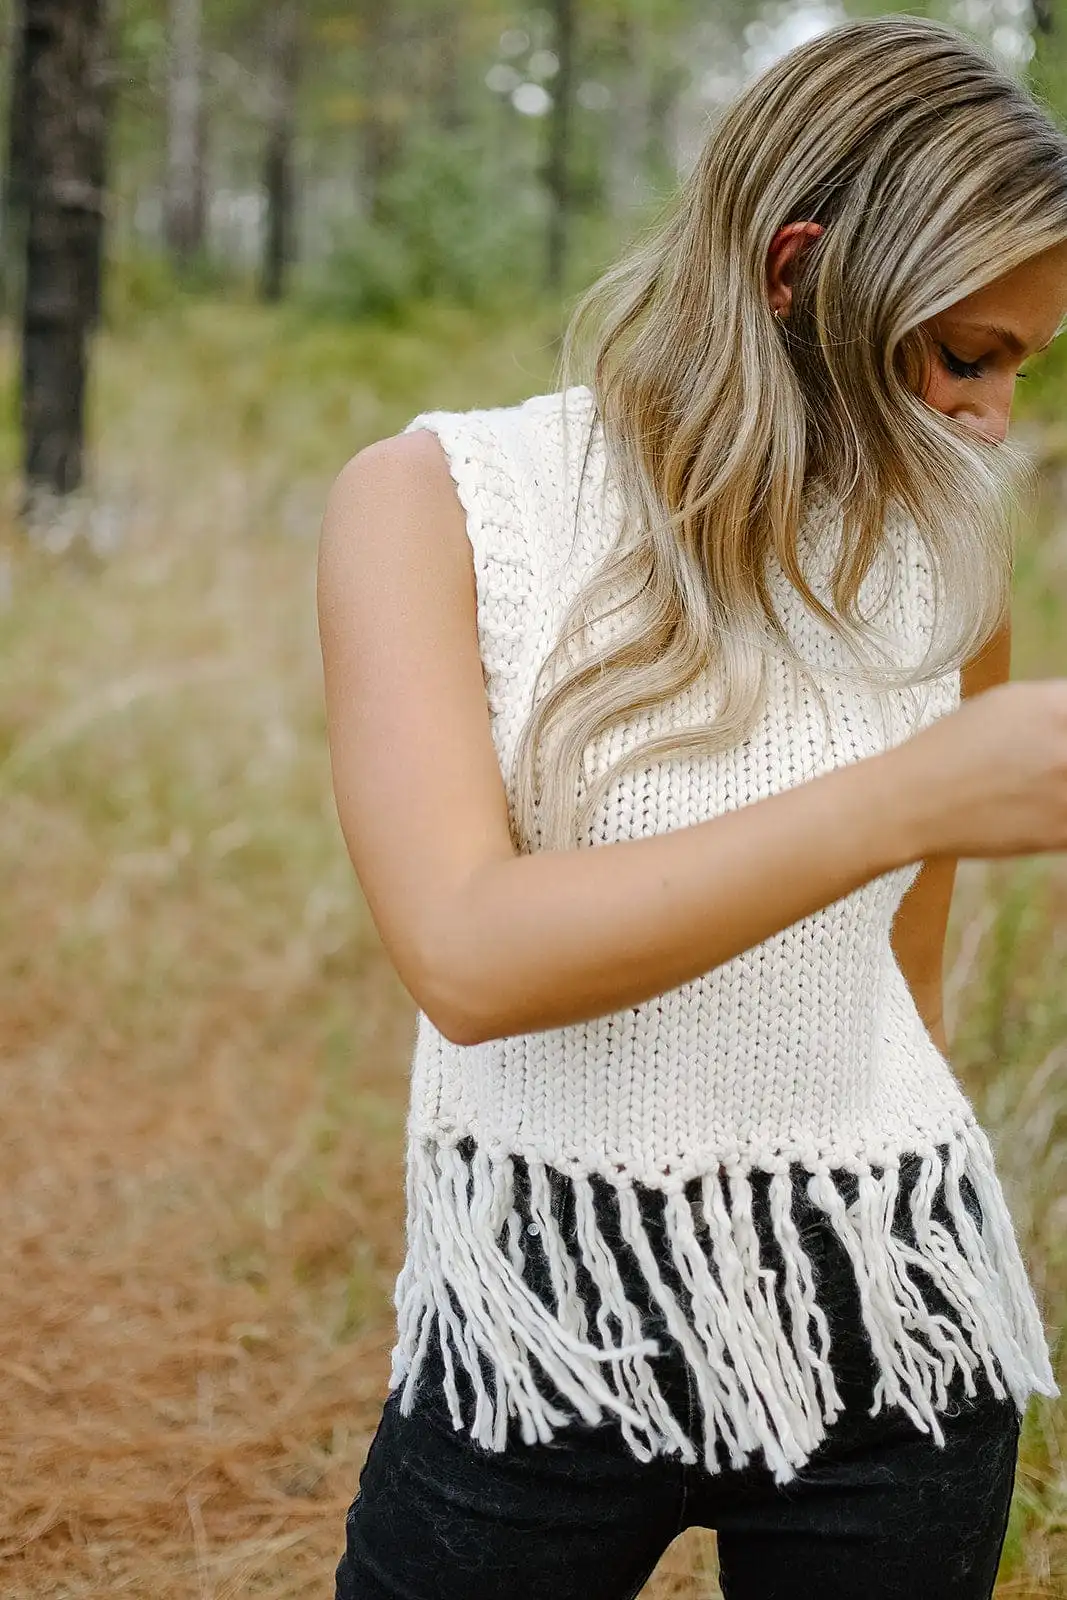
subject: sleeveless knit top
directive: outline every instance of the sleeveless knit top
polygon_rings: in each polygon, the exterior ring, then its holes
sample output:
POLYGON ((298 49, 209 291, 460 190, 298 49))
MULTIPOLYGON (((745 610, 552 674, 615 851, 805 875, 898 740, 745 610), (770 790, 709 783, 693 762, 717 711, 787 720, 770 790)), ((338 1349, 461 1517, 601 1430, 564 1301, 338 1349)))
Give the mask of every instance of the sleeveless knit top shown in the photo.
MULTIPOLYGON (((648 1357, 659 1349, 643 1333, 591 1204, 594 1177, 613 1186, 622 1233, 694 1374, 704 1410, 707 1470, 716 1471, 715 1438, 726 1440, 736 1466, 758 1452, 780 1483, 789 1481, 825 1435, 836 1402, 815 1278, 790 1209, 790 1171, 806 1172, 808 1194, 848 1251, 879 1376, 875 1406, 898 1405, 937 1439, 951 1371, 984 1367, 998 1396, 1008 1388, 1021 1412, 1031 1391, 1057 1396, 1044 1330, 984 1130, 919 1014, 889 941, 894 915, 921 864, 890 871, 700 977, 650 1001, 586 1022, 461 1047, 418 1012, 407 1129, 407 1250, 394 1292, 398 1326, 389 1384, 407 1413, 432 1333, 439 1338, 452 1421, 488 1449, 503 1450, 511 1417, 527 1442, 548 1441, 568 1418, 533 1381, 536 1367, 587 1422, 615 1413, 636 1456, 699 1455, 668 1415, 648 1357), (769 1173, 769 1204, 792 1316, 783 1320, 752 1245, 752 1175, 769 1173), (516 1186, 517 1162, 554 1285, 550 1304, 525 1282, 516 1186), (688 1292, 683 1301, 659 1273, 637 1202, 637 1185, 662 1192, 666 1247, 688 1292), (579 1262, 623 1334, 615 1345, 586 1317, 575 1283, 579 1262), (910 1201, 913 1244, 893 1226, 903 1156, 922 1163, 910 1201), (908 1270, 919 1265, 955 1309, 956 1327, 924 1307, 908 1270), (576 1225, 563 1233, 551 1194, 561 1181, 570 1186, 576 1225), (942 1182, 954 1233, 937 1221, 931 1200, 942 1182), (465 1416, 454 1378, 458 1362, 476 1400, 465 1416), (855 1199, 847 1204, 831 1173, 853 1174, 855 1199), (964 1202, 961 1184, 978 1195, 980 1224, 964 1202)), ((509 798, 516 741, 533 702, 534 680, 571 600, 615 542, 621 509, 589 388, 578 386, 502 408, 418 414, 403 430, 431 429, 441 441, 465 515, 477 581, 477 623, 493 740, 509 798)), ((806 605, 773 557, 768 575, 778 613, 802 657, 814 668, 830 717, 778 659, 771 662, 766 708, 750 736, 728 753, 690 753, 633 767, 613 780, 582 844, 591 847, 695 824, 884 749, 959 705, 959 673, 879 695, 856 680, 854 658, 806 605)), ((905 525, 887 529, 891 585, 877 566, 864 582, 889 599, 880 624, 899 645, 901 662, 919 660, 933 620, 933 591, 924 550, 905 525)), ((597 775, 650 736, 714 720, 716 695, 709 673, 667 704, 634 716, 589 745, 597 775)), ((811 586, 828 605, 826 540, 808 541, 811 586)), ((597 620, 593 640, 609 638, 613 620, 597 620)))

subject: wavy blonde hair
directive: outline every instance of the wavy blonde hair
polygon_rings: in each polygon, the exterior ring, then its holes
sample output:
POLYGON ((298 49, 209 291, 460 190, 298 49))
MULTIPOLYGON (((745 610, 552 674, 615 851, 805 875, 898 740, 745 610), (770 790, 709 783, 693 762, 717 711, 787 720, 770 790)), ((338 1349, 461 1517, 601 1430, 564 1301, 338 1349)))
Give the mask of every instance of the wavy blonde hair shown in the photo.
POLYGON ((940 23, 898 15, 843 24, 796 48, 743 88, 712 126, 698 160, 664 215, 580 297, 565 330, 555 377, 561 391, 578 382, 578 350, 588 323, 596 328, 585 367, 608 464, 627 512, 605 562, 574 600, 539 677, 513 768, 516 835, 521 847, 565 848, 576 844, 610 782, 625 768, 678 753, 730 748, 746 736, 764 706, 768 654, 778 650, 819 691, 774 609, 764 567, 772 551, 808 606, 847 643, 873 688, 916 684, 952 670, 980 649, 1007 614, 1011 595, 1013 505, 1030 463, 1018 447, 986 441, 919 398, 934 346, 922 323, 1030 257, 1067 239, 1067 138, 1036 99, 976 43, 940 23), (871 658, 878 632, 857 605, 863 580, 886 544, 886 518, 909 517, 925 546, 935 586, 937 626, 919 667, 871 658), (720 667, 724 693, 715 723, 650 739, 590 783, 584 759, 590 741, 616 723, 681 692, 710 666, 720 667), (799 256, 788 323, 775 321, 765 285, 768 250, 777 231, 793 219, 819 222, 825 231, 799 256), (828 611, 806 582, 798 543, 808 510, 820 502, 841 511, 828 611), (621 592, 625 626, 600 649, 574 654, 596 603, 621 592))

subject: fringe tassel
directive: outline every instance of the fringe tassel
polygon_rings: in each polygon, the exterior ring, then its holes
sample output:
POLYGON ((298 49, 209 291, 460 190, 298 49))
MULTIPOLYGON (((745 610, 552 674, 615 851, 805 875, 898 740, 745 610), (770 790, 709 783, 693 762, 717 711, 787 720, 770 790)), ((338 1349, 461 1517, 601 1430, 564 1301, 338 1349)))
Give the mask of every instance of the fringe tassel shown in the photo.
MULTIPOLYGON (((769 1165, 768 1216, 783 1264, 779 1272, 763 1265, 750 1174, 734 1165, 725 1170, 729 1204, 717 1170, 684 1189, 676 1177, 662 1197, 666 1259, 656 1254, 632 1183, 614 1183, 621 1239, 634 1255, 643 1283, 629 1288, 598 1217, 589 1179, 566 1179, 574 1204, 573 1238, 563 1237, 545 1164, 528 1158, 528 1219, 517 1201, 513 1158, 413 1137, 408 1150, 408 1251, 396 1285, 397 1335, 389 1387, 402 1385, 401 1410, 408 1413, 431 1336, 437 1330, 444 1369, 443 1386, 453 1424, 493 1451, 504 1449, 513 1417, 526 1443, 548 1442, 576 1416, 593 1425, 614 1414, 632 1453, 643 1461, 664 1453, 720 1471, 719 1446, 736 1469, 759 1451, 778 1484, 791 1481, 844 1407, 831 1364, 833 1330, 817 1297, 817 1277, 792 1214, 792 1176, 782 1157, 769 1165), (631 1294, 659 1311, 688 1366, 701 1417, 701 1441, 690 1437, 692 1419, 674 1415, 651 1362, 661 1351, 644 1333, 641 1311, 631 1294), (523 1230, 538 1237, 548 1271, 545 1300, 529 1287, 523 1230), (465 1419, 457 1378, 462 1371, 473 1399, 473 1416, 465 1419), (596 1298, 587 1308, 578 1269, 596 1298), (551 1401, 535 1382, 535 1368, 551 1388, 551 1401)), ((971 1396, 980 1364, 998 1397, 1010 1392, 1021 1412, 1031 1391, 1058 1396, 1042 1325, 984 1131, 973 1123, 948 1138, 944 1163, 936 1148, 923 1150, 909 1201, 914 1244, 892 1231, 901 1191, 898 1158, 849 1165, 855 1197, 847 1202, 825 1161, 806 1162, 808 1198, 824 1213, 849 1257, 877 1371, 871 1415, 892 1404, 943 1446, 941 1423, 954 1370, 971 1396), (953 1317, 928 1308, 914 1270, 921 1270, 945 1299, 953 1317), (969 1181, 982 1211, 980 1228, 964 1202, 962 1180, 969 1181), (941 1188, 954 1233, 932 1215, 941 1188)))
MULTIPOLYGON (((613 1337, 608 1317, 618 1320, 623 1337, 636 1344, 642 1334, 640 1313, 627 1297, 616 1259, 598 1227, 592 1191, 588 1184, 579 1183, 574 1186, 576 1231, 576 1242, 599 1299, 595 1322, 605 1343, 613 1337)), ((664 1447, 690 1461, 696 1461, 695 1453, 664 1398, 644 1355, 619 1363, 613 1375, 620 1393, 641 1421, 637 1428, 624 1418, 622 1428, 634 1455, 648 1461, 664 1447)))
POLYGON ((1004 1337, 1007 1361, 998 1349, 1007 1386, 1021 1411, 1031 1391, 1057 1398, 1060 1392, 1054 1376, 1040 1313, 1017 1243, 1013 1224, 995 1168, 995 1160, 988 1137, 977 1123, 970 1128, 966 1150, 950 1146, 946 1187, 948 1205, 969 1261, 981 1279, 999 1313, 1003 1304, 1008 1326, 1004 1337), (980 1233, 962 1199, 959 1180, 965 1171, 977 1193, 983 1220, 980 1233))
POLYGON ((585 1340, 587 1336, 585 1308, 578 1292, 575 1265, 565 1246, 553 1213, 551 1189, 545 1169, 540 1163, 533 1163, 528 1168, 531 1198, 531 1215, 540 1232, 546 1254, 556 1306, 556 1316, 561 1325, 578 1340, 585 1340))
MULTIPOLYGON (((476 1412, 470 1428, 472 1438, 493 1450, 504 1449, 508 1415, 518 1416, 524 1443, 547 1442, 570 1419, 538 1391, 527 1358, 533 1357, 559 1392, 589 1424, 600 1422, 605 1407, 640 1427, 642 1420, 622 1404, 598 1371, 600 1363, 658 1351, 654 1341, 602 1351, 568 1333, 522 1279, 489 1219, 508 1212, 511 1161, 495 1162, 479 1149, 468 1168, 454 1144, 423 1145, 412 1150, 414 1208, 409 1217, 409 1252, 396 1289, 400 1319, 410 1328, 411 1296, 421 1294, 439 1318, 444 1349, 450 1336, 474 1390, 476 1412), (488 1393, 480 1357, 484 1357, 495 1374, 495 1398, 488 1393), (462 1321, 454 1314, 452 1295, 462 1309, 462 1321)), ((394 1351, 390 1389, 405 1378, 400 1410, 410 1412, 418 1368, 399 1342, 394 1351)), ((454 1427, 465 1426, 456 1395, 447 1391, 454 1427)))
POLYGON ((887 1203, 896 1192, 897 1168, 889 1166, 878 1180, 868 1166, 857 1172, 857 1199, 849 1208, 826 1169, 817 1170, 809 1180, 808 1196, 827 1212, 850 1257, 860 1297, 863 1316, 879 1369, 871 1415, 877 1415, 886 1399, 902 1408, 922 1432, 931 1431, 940 1446, 945 1440, 935 1415, 931 1394, 932 1375, 938 1360, 908 1335, 908 1328, 928 1330, 932 1318, 915 1296, 910 1316, 893 1293, 901 1278, 900 1241, 888 1233, 887 1203))
POLYGON ((783 1248, 786 1296, 796 1332, 801 1371, 809 1413, 818 1412, 830 1423, 844 1410, 844 1403, 837 1388, 829 1358, 831 1339, 828 1321, 816 1298, 814 1279, 791 1212, 791 1180, 786 1169, 772 1171, 769 1189, 769 1203, 775 1233, 783 1248), (809 1328, 813 1321, 818 1332, 819 1350, 815 1350, 810 1341, 809 1328), (816 1382, 821 1385, 822 1399, 817 1396, 816 1382))

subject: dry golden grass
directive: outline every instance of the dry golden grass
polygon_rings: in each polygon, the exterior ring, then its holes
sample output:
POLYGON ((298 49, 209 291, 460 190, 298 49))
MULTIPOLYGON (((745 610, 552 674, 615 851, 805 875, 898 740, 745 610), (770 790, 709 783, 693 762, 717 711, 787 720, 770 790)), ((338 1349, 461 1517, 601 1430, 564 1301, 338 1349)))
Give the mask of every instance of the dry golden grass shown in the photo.
MULTIPOLYGON (((0 771, 3 891, 0 898, 4 1148, 0 1224, 6 1248, 0 1333, 0 1545, 5 1600, 124 1595, 167 1600, 330 1596, 345 1512, 382 1400, 392 1326, 389 1296, 401 1253, 401 1151, 412 1006, 379 949, 340 840, 328 781, 313 608, 314 541, 329 479, 350 452, 428 406, 504 402, 548 385, 552 320, 490 330, 442 313, 401 334, 310 327, 242 307, 197 306, 101 342, 94 389, 95 491, 73 518, 107 553, 28 554, 13 537, 11 491, 4 510, 0 771)), ((1065 873, 1049 861, 964 867, 951 931, 948 994, 960 1071, 999 1147, 1005 1181, 1052 1328, 1061 1328, 1067 1291, 1065 1250, 1065 873)), ((1000 1593, 1030 1600, 1062 1594, 1067 1570, 1067 1429, 1060 1404, 1036 1400, 1029 1411, 1000 1593)), ((1063 537, 1055 526, 1029 544, 1020 571, 1018 675, 1064 670, 1056 644, 1067 592, 1063 537)), ((715 1595, 713 1535, 693 1533, 669 1551, 646 1594, 662 1600, 715 1595)))

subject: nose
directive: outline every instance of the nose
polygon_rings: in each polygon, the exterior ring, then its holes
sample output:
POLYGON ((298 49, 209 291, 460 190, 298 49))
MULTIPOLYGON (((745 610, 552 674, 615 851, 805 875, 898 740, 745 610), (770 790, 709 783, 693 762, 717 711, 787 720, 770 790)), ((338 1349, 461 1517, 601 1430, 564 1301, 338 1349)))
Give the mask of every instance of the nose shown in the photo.
POLYGON ((1010 422, 1010 411, 1006 408, 985 408, 981 410, 966 407, 962 407, 953 413, 956 420, 975 431, 991 442, 996 443, 1003 443, 1007 436, 1010 422))
POLYGON ((1004 372, 982 386, 980 392, 957 394, 958 403, 952 412, 956 420, 973 430, 992 443, 1003 443, 1008 434, 1015 391, 1015 378, 1004 372))

